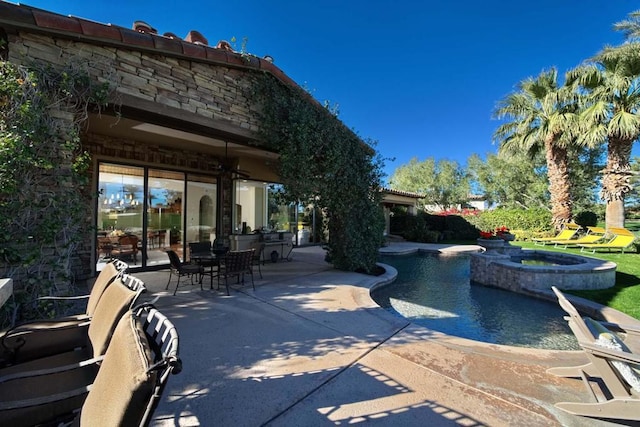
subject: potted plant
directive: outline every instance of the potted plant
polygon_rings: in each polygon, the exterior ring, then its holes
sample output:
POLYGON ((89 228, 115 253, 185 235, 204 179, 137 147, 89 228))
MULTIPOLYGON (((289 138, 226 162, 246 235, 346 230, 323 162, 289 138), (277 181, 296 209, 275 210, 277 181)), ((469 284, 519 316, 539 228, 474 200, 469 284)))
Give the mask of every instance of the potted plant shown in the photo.
POLYGON ((501 237, 497 235, 494 231, 480 231, 480 236, 477 240, 477 244, 485 248, 487 253, 492 253, 497 250, 503 248, 505 244, 505 240, 501 237))

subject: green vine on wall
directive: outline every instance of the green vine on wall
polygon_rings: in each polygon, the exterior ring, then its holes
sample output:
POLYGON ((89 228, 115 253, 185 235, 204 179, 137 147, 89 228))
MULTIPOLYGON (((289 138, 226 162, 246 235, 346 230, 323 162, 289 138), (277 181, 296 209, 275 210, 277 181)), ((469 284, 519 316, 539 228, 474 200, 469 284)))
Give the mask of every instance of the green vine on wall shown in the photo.
POLYGON ((311 201, 321 208, 325 214, 329 231, 328 257, 336 268, 351 271, 373 272, 384 230, 384 220, 380 204, 381 196, 382 160, 376 152, 371 141, 364 141, 342 123, 330 109, 320 105, 307 93, 300 89, 284 85, 269 74, 262 74, 256 80, 253 94, 260 107, 260 136, 263 143, 280 154, 278 170, 289 201, 311 201))
MULTIPOLYGON (((109 90, 109 84, 92 82, 82 65, 67 64, 64 69, 55 69, 48 65, 31 64, 28 68, 0 60, 0 277, 14 278, 14 306, 7 308, 15 313, 16 306, 44 295, 72 294, 74 290, 73 264, 78 261, 76 252, 90 227, 90 205, 87 201, 87 170, 89 166, 89 155, 81 150, 79 135, 81 124, 86 118, 91 107, 105 105, 109 90)), ((15 315, 5 313, 5 321, 15 315)))

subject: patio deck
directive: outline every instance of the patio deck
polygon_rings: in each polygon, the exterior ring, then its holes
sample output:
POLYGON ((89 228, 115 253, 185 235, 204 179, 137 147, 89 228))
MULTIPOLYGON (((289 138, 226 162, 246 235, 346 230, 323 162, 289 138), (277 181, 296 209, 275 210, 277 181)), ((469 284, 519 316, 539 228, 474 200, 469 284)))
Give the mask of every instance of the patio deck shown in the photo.
MULTIPOLYGON (((611 423, 572 416, 554 408, 553 403, 559 401, 587 401, 589 396, 580 381, 558 378, 544 373, 548 367, 579 364, 587 361, 581 352, 544 351, 485 344, 445 335, 411 324, 382 310, 369 298, 369 288, 380 281, 391 280, 395 272, 379 277, 338 271, 323 261, 324 251, 317 247, 295 249, 291 261, 263 266, 263 279, 256 278, 256 292, 248 285, 233 288, 228 297, 223 289, 200 291, 199 286, 181 287, 176 296, 164 290, 169 270, 135 274, 147 283, 149 291, 145 298, 161 296, 156 305, 175 323, 181 338, 182 374, 170 378, 161 403, 156 411, 153 426, 217 426, 323 426, 361 423, 384 425, 423 426, 427 425, 500 426, 605 426, 611 423)), ((395 243, 383 250, 400 251, 412 248, 410 244, 395 243)), ((457 250, 461 248, 430 245, 445 250, 457 250)))

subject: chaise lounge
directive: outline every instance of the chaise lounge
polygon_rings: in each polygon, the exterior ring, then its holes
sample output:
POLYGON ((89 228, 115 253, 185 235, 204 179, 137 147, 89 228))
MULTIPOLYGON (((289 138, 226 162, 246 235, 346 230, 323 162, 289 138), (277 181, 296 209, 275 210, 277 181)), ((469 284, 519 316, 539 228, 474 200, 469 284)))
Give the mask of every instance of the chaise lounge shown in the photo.
POLYGON ((636 237, 632 232, 624 228, 611 228, 608 230, 613 236, 613 238, 607 242, 599 243, 592 243, 580 244, 581 251, 590 250, 594 253, 598 249, 608 249, 610 252, 612 249, 619 250, 623 253, 625 249, 629 248, 633 243, 636 237))
POLYGON ((560 305, 569 315, 565 318, 590 362, 582 366, 550 368, 547 372, 560 377, 581 378, 593 398, 593 402, 565 402, 555 403, 556 407, 574 415, 604 419, 612 419, 632 421, 640 421, 640 355, 631 351, 625 342, 640 340, 640 325, 635 327, 599 322, 587 317, 583 318, 576 309, 556 287, 552 287, 560 305), (598 378, 605 389, 598 393, 593 389, 593 384, 598 378), (614 332, 624 332, 627 338, 623 342, 614 332))
POLYGON ((576 234, 577 234, 581 227, 577 224, 573 223, 568 223, 563 226, 561 231, 554 237, 539 238, 533 238, 534 244, 536 245, 543 246, 548 243, 552 243, 558 240, 568 240, 574 238, 576 234))
POLYGON ((605 238, 606 234, 606 230, 601 227, 597 227, 587 226, 587 234, 582 236, 574 239, 556 240, 549 242, 554 244, 555 247, 561 247, 566 248, 570 246, 577 246, 581 244, 589 244, 596 243, 600 241, 605 238))

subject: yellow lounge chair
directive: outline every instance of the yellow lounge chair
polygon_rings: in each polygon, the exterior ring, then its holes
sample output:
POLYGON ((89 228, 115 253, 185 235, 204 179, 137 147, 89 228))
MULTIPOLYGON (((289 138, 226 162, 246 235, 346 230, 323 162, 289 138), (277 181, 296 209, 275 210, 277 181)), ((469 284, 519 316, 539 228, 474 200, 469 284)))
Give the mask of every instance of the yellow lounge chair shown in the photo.
POLYGON ((587 234, 583 236, 576 239, 556 240, 549 243, 554 243, 554 247, 561 247, 566 248, 569 246, 576 246, 581 244, 585 244, 596 243, 604 238, 606 233, 605 229, 601 227, 593 227, 589 226, 588 228, 587 234))
POLYGON ((608 249, 609 251, 612 249, 620 249, 623 254, 624 250, 632 245, 636 237, 632 232, 624 228, 612 228, 607 231, 615 236, 610 241, 602 243, 580 244, 582 253, 585 249, 590 250, 595 253, 596 249, 608 249))
POLYGON ((533 238, 533 239, 535 245, 543 246, 554 241, 559 240, 568 240, 574 237, 581 227, 574 223, 568 223, 563 226, 563 228, 557 235, 553 237, 539 238, 533 238))

